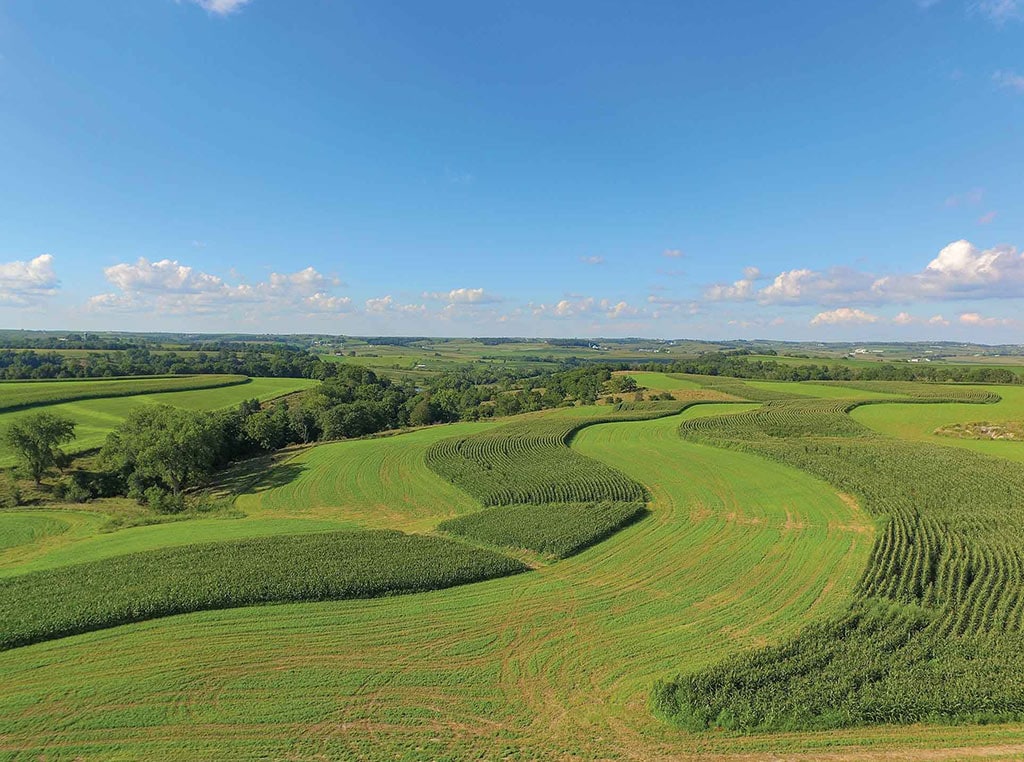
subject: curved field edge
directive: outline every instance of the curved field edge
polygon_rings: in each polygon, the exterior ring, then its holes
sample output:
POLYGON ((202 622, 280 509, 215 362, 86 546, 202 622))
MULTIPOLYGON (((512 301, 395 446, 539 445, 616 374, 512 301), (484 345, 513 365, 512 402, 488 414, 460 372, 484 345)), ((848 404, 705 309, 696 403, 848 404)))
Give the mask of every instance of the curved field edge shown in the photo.
POLYGON ((438 531, 460 536, 477 543, 507 548, 528 550, 554 558, 565 558, 586 549, 645 516, 647 512, 643 504, 602 502, 598 503, 582 503, 500 506, 442 522, 438 527, 438 531))
POLYGON ((277 537, 197 545, 133 554, 8 578, 0 581, 0 650, 134 622, 191 612, 272 603, 362 598, 439 589, 526 571, 526 565, 508 557, 440 538, 370 530, 277 537))
POLYGON ((0 413, 62 403, 94 399, 219 388, 249 383, 249 376, 216 374, 208 375, 160 376, 150 378, 144 377, 128 377, 111 380, 95 379, 67 381, 12 381, 1 387, 0 413))
MULTIPOLYGON (((884 522, 850 609, 836 619, 813 625, 788 642, 759 651, 733 656, 717 666, 680 676, 657 686, 651 698, 657 713, 691 730, 718 727, 754 732, 824 729, 884 723, 939 723, 1002 722, 1024 719, 1024 546, 1024 474, 1011 462, 946 447, 900 441, 877 435, 846 416, 851 406, 837 401, 792 401, 775 401, 747 414, 684 423, 682 435, 713 445, 743 450, 808 471, 842 491, 857 495, 867 510, 884 522)), ((992 393, 960 394, 963 401, 982 402, 999 398, 992 393)))
MULTIPOLYGON (((806 624, 843 611, 871 548, 871 522, 816 478, 752 455, 695 444, 677 437, 678 418, 588 427, 573 442, 573 448, 651 486, 650 516, 571 558, 524 575, 428 593, 373 599, 211 611, 141 623, 0 653, 0 752, 30 759, 46 753, 95 759, 322 758, 581 758, 706 759, 717 754, 764 751, 756 739, 724 735, 711 738, 681 733, 655 719, 644 707, 653 680, 684 664, 693 669, 719 662, 728 654, 788 638, 806 624)), ((789 736, 785 748, 820 752, 828 745, 893 745, 891 736, 789 736)), ((949 745, 950 736, 927 730, 906 742, 949 745)), ((972 730, 961 736, 972 744, 1011 738, 972 730)), ((387 479, 376 488, 384 500, 405 486, 387 479)), ((692 408, 683 417, 711 414, 715 409, 692 408)))
POLYGON ((575 409, 526 420, 516 421, 472 435, 441 440, 427 449, 424 460, 430 469, 487 506, 504 506, 522 504, 575 503, 607 501, 623 503, 644 503, 649 495, 644 485, 623 475, 619 470, 573 451, 569 445, 575 435, 587 427, 607 423, 643 420, 675 415, 694 403, 658 402, 618 406, 607 413, 578 416, 575 409))

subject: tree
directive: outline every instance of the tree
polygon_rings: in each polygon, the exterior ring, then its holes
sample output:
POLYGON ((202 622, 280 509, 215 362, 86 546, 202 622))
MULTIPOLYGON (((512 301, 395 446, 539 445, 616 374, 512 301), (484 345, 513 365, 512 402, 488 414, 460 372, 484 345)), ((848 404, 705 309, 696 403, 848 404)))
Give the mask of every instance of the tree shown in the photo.
POLYGON ((415 404, 409 414, 409 425, 414 426, 422 426, 431 424, 437 422, 441 416, 439 408, 427 397, 425 397, 415 404))
POLYGON ((125 421, 108 436, 100 456, 105 465, 118 471, 124 476, 137 494, 154 485, 168 488, 174 496, 179 496, 197 481, 213 472, 222 448, 222 430, 215 416, 165 405, 145 405, 132 410, 125 421))
POLYGON ((14 450, 25 469, 37 485, 52 467, 61 467, 66 464, 67 456, 59 446, 75 439, 75 422, 64 417, 45 412, 39 412, 28 416, 10 426, 4 436, 4 442, 14 450))

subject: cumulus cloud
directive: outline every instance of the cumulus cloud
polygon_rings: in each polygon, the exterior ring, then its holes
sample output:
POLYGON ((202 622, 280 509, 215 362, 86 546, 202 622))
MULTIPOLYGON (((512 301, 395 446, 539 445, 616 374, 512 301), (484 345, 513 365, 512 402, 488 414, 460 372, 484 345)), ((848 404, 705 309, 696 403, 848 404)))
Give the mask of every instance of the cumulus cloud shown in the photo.
POLYGON ((1003 318, 985 317, 976 312, 963 313, 959 317, 959 322, 964 325, 975 327, 996 327, 1013 325, 1016 321, 1008 318, 1003 318))
POLYGON ((457 288, 447 292, 425 292, 421 298, 434 301, 445 301, 451 304, 487 304, 501 301, 500 297, 487 293, 484 288, 457 288))
POLYGON ((174 260, 166 259, 152 262, 144 257, 132 263, 119 263, 104 269, 105 277, 118 291, 91 297, 86 306, 91 311, 119 310, 149 310, 157 313, 180 314, 196 313, 203 314, 225 313, 234 305, 245 304, 256 306, 269 313, 292 312, 348 312, 350 299, 330 295, 330 289, 343 284, 336 278, 325 276, 311 266, 289 273, 271 273, 266 281, 254 283, 230 283, 220 276, 200 271, 174 260))
POLYGON ((615 301, 608 299, 597 299, 589 296, 563 299, 553 304, 530 304, 529 307, 533 315, 538 317, 575 318, 585 316, 598 317, 602 316, 611 319, 615 319, 638 316, 643 314, 643 310, 623 300, 615 301))
POLYGON ((597 255, 591 256, 584 256, 580 257, 580 261, 585 264, 592 265, 603 265, 606 261, 604 257, 597 255))
POLYGON ((395 301, 391 295, 385 295, 387 296, 367 299, 365 303, 365 308, 368 313, 380 313, 388 311, 394 304, 395 301))
POLYGON ((684 252, 680 249, 665 249, 663 252, 663 256, 667 258, 680 258, 684 256, 684 252))
POLYGON ((1011 246, 1002 245, 982 250, 965 239, 948 244, 923 270, 916 273, 881 277, 847 268, 837 267, 824 271, 802 268, 785 271, 776 276, 765 286, 757 288, 757 273, 746 272, 745 277, 730 284, 716 284, 704 291, 707 301, 755 301, 762 304, 809 304, 830 305, 854 302, 873 303, 896 303, 930 299, 935 300, 1005 298, 1020 297, 1024 288, 1024 256, 1011 246))
POLYGON ((877 322, 879 318, 860 309, 845 307, 819 313, 811 319, 810 325, 864 324, 877 322))
POLYGON ((889 276, 876 279, 871 287, 871 296, 877 301, 894 301, 922 299, 991 298, 1019 297, 1024 286, 1024 257, 1014 247, 1002 245, 982 250, 965 239, 948 244, 920 273, 903 276, 889 276))
POLYGON ((993 210, 986 213, 982 215, 978 218, 978 224, 982 225, 986 225, 990 224, 995 221, 998 215, 998 212, 993 210))
POLYGON ((238 11, 250 2, 250 0, 191 0, 209 13, 216 15, 225 16, 238 11))
POLYGON ((49 254, 42 254, 28 261, 14 261, 0 264, 0 305, 24 306, 37 302, 44 298, 55 294, 60 284, 53 266, 53 256, 49 254))

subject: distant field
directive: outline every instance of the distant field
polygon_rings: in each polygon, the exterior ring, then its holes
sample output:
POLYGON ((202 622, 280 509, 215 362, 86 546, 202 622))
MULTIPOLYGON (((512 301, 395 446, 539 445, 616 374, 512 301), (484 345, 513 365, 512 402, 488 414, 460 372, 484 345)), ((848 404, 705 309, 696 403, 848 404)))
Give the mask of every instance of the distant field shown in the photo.
MULTIPOLYGON (((822 483, 804 474, 749 455, 689 443, 677 437, 678 417, 594 426, 577 435, 573 446, 649 486, 651 515, 580 555, 522 576, 438 592, 372 600, 277 606, 198 613, 98 632, 0 653, 0 748, 38 757, 59 741, 62 753, 109 759, 218 756, 228 757, 549 758, 570 753, 585 759, 619 755, 626 748, 639 757, 756 750, 776 742, 757 738, 689 736, 660 723, 646 709, 646 696, 655 677, 714 663, 727 655, 796 633, 805 623, 841 610, 851 594, 871 546, 872 522, 822 483), (68 718, 56 729, 53 716, 68 718)), ((301 510, 308 494, 315 494, 319 520, 362 520, 375 503, 400 507, 398 522, 454 513, 436 480, 403 478, 385 455, 427 446, 410 435, 342 444, 291 481, 259 493, 260 512, 301 510), (320 493, 294 489, 308 473, 311 488, 324 480, 312 476, 334 461, 353 461, 351 476, 331 477, 320 493)), ((684 418, 739 411, 749 405, 693 407, 684 418)), ((815 748, 824 739, 812 734, 788 738, 789 748, 815 748)), ((876 732, 873 743, 893 741, 876 732)))
POLYGON ((884 399, 898 398, 899 395, 872 390, 854 389, 847 387, 821 385, 810 382, 792 382, 747 380, 743 382, 755 388, 766 390, 789 392, 795 394, 830 399, 884 399))
POLYGON ((936 429, 950 424, 987 421, 995 423, 1024 421, 1024 387, 999 385, 988 387, 981 386, 972 388, 985 389, 1001 396, 1003 401, 989 405, 967 405, 951 403, 929 404, 901 404, 869 405, 855 409, 850 415, 857 421, 877 431, 912 441, 924 441, 947 446, 958 447, 997 456, 1024 463, 1024 442, 960 439, 934 435, 936 429))
POLYGON ((640 371, 636 372, 629 371, 619 373, 619 375, 627 375, 632 377, 637 381, 638 385, 654 391, 694 390, 701 388, 698 384, 682 375, 640 371))
MULTIPOLYGON (((223 387, 82 400, 45 406, 46 411, 66 416, 76 421, 76 440, 66 448, 70 452, 81 452, 101 446, 107 434, 121 422, 132 408, 139 405, 166 404, 196 410, 213 410, 236 405, 244 400, 255 398, 266 400, 314 386, 316 382, 305 379, 254 378, 246 382, 223 387)), ((0 412, 0 431, 14 422, 41 408, 0 412)), ((9 467, 15 462, 6 445, 0 444, 0 467, 9 467)), ((53 386, 51 382, 41 382, 45 387, 53 386)), ((91 384, 77 381, 65 383, 91 384)))
POLYGON ((22 381, 0 381, 0 413, 21 408, 87 399, 116 397, 221 387, 247 383, 248 377, 236 375, 196 375, 174 376, 165 375, 148 377, 123 377, 112 379, 89 379, 22 381))

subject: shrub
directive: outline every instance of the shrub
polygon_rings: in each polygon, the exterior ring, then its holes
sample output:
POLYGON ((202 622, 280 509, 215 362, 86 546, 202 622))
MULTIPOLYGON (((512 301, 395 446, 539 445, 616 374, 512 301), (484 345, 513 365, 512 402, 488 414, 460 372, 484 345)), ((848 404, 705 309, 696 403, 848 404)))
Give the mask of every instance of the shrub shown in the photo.
POLYGON ((162 487, 154 485, 145 490, 144 494, 146 503, 150 508, 159 513, 168 514, 179 513, 184 510, 184 497, 180 494, 176 495, 163 489, 162 487))
POLYGON ((8 473, 0 474, 0 508, 10 508, 17 507, 21 501, 21 491, 15 479, 8 473))
POLYGON ((74 474, 63 478, 57 483, 54 490, 54 494, 57 499, 67 502, 76 503, 83 503, 92 498, 92 493, 77 474, 74 474))

